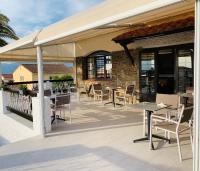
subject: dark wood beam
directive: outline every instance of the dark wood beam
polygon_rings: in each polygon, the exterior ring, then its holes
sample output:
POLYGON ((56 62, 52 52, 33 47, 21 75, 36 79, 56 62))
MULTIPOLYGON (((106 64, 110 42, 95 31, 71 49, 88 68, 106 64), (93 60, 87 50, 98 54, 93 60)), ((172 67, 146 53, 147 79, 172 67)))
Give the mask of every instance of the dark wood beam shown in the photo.
POLYGON ((127 44, 121 43, 120 44, 124 49, 125 53, 130 60, 133 66, 135 66, 135 63, 134 58, 131 54, 127 46, 127 44))
POLYGON ((114 43, 125 44, 127 45, 134 42, 138 40, 153 38, 162 36, 166 36, 167 35, 179 33, 188 31, 192 31, 194 30, 194 26, 191 26, 183 28, 170 31, 162 32, 160 33, 148 34, 144 36, 138 36, 132 37, 130 36, 129 38, 118 40, 113 40, 116 42, 114 43))

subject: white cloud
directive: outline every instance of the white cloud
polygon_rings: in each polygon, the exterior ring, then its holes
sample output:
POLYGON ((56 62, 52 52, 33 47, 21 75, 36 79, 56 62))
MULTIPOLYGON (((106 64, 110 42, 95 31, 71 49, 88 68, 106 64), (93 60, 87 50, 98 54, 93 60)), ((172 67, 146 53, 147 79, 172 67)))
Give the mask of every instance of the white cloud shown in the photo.
POLYGON ((68 16, 72 15, 96 4, 105 1, 103 0, 0 0, 1 1, 0 10, 1 12, 9 17, 11 21, 10 24, 12 26, 19 36, 23 36, 48 25, 58 21, 68 16))

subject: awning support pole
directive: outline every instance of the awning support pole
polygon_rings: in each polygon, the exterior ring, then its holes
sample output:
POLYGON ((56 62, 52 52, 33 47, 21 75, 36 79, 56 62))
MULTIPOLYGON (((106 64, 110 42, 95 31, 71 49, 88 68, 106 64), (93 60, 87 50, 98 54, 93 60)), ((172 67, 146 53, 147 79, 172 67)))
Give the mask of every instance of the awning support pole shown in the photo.
POLYGON ((2 62, 0 62, 0 87, 2 84, 2 62))
POLYGON ((39 94, 38 92, 39 104, 39 110, 38 110, 39 112, 41 128, 40 133, 43 138, 45 136, 44 119, 44 87, 43 70, 43 61, 42 50, 40 46, 37 46, 37 58, 38 74, 38 86, 39 94))
POLYGON ((76 63, 76 59, 75 57, 73 65, 74 71, 74 83, 77 84, 77 68, 76 63))
POLYGON ((193 143, 194 147, 193 153, 193 171, 199 171, 200 169, 200 0, 196 0, 195 15, 195 43, 194 41, 195 47, 194 66, 194 130, 194 139, 193 143))

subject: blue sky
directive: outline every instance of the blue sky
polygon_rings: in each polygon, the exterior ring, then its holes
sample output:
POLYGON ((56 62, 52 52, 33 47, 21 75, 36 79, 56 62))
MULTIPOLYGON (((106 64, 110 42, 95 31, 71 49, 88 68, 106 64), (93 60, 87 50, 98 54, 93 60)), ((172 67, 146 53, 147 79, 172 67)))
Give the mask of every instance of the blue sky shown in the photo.
MULTIPOLYGON (((32 32, 54 23, 72 15, 76 14, 91 7, 103 2, 104 0, 0 0, 0 12, 8 16, 10 20, 10 25, 15 31, 19 37, 22 37, 32 32)), ((12 73, 16 68, 19 64, 20 63, 15 63, 5 62, 7 63, 3 63, 3 73, 12 73)), ((70 63, 69 66, 71 66, 70 63)))
POLYGON ((105 0, 0 0, 0 10, 3 14, 7 15, 10 19, 10 24, 16 32, 20 37, 28 34, 32 32, 63 19, 67 17, 75 14, 79 12, 87 9, 91 7, 104 1, 105 0))

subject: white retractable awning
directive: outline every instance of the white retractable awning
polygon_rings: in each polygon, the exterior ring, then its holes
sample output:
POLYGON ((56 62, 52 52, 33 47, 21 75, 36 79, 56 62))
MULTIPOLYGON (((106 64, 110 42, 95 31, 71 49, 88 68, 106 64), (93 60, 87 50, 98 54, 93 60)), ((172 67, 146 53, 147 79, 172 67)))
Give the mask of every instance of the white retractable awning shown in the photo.
POLYGON ((134 0, 108 0, 103 3, 97 6, 86 11, 81 13, 49 26, 45 28, 38 32, 33 33, 25 37, 13 42, 5 47, 0 48, 0 60, 31 60, 36 59, 36 45, 42 45, 44 60, 51 60, 54 58, 57 60, 61 59, 72 60, 76 57, 76 50, 75 46, 76 42, 86 39, 122 29, 123 28, 99 29, 103 26, 107 26, 110 24, 132 24, 143 23, 147 21, 152 20, 156 18, 162 18, 164 14, 165 17, 171 13, 181 13, 188 11, 192 8, 194 8, 193 0, 186 0, 188 1, 180 0, 134 0))

